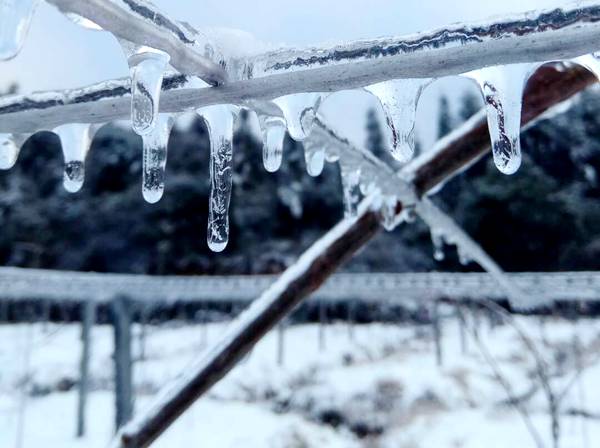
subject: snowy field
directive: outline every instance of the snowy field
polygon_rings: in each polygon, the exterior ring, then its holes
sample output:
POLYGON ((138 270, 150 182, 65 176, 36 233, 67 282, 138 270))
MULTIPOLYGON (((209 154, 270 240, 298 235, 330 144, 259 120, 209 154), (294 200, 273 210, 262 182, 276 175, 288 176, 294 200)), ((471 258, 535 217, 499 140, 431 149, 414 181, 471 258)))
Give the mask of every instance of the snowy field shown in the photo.
MULTIPOLYGON (((486 356, 491 354, 504 379, 523 406, 544 445, 552 447, 548 401, 537 377, 534 357, 511 325, 492 327, 483 317, 478 325, 480 346, 470 333, 464 354, 458 322, 448 311, 442 327, 442 367, 437 367, 432 327, 428 326, 374 324, 355 326, 352 337, 348 324, 340 323, 325 326, 325 347, 319 350, 319 325, 290 326, 285 333, 283 366, 277 363, 278 337, 274 331, 231 374, 181 418, 155 445, 161 447, 383 447, 406 448, 429 447, 536 447, 522 417, 507 402, 507 393, 495 375, 486 356)), ((92 387, 88 405, 87 436, 76 440, 77 382, 80 347, 78 325, 0 325, 0 447, 106 447, 113 433, 112 330, 107 326, 93 328, 92 387)), ((516 320, 533 341, 547 365, 551 388, 560 401, 560 447, 597 447, 600 440, 600 365, 600 329, 595 320, 572 321, 520 317, 516 320), (577 338, 580 350, 573 349, 577 338)), ((144 407, 156 392, 216 340, 225 327, 222 323, 203 327, 174 324, 148 328, 144 359, 135 363, 136 409, 144 407)), ((140 341, 136 336, 134 350, 139 355, 140 341)))

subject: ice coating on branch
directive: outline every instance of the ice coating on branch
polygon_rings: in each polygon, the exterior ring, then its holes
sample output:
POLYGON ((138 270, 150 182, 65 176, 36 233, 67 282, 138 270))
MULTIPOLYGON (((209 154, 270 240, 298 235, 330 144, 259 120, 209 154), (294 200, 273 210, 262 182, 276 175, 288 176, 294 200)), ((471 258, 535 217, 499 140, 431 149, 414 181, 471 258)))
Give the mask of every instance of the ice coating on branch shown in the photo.
POLYGON ((325 95, 320 93, 297 93, 299 94, 288 95, 272 100, 282 111, 287 124, 287 129, 291 137, 297 141, 302 141, 308 136, 320 105, 325 97, 325 95))
POLYGON ((174 120, 172 116, 164 114, 159 114, 156 124, 150 133, 143 135, 143 185, 142 190, 144 199, 149 203, 153 204, 157 202, 162 198, 164 191, 165 173, 167 158, 167 147, 170 133, 174 120))
POLYGON ((207 240, 209 248, 215 252, 221 252, 227 247, 229 236, 229 218, 228 214, 232 188, 233 152, 232 144, 234 121, 237 111, 236 107, 225 105, 217 105, 200 109, 198 113, 203 117, 207 125, 209 133, 211 150, 210 159, 210 170, 211 188, 209 202, 209 211, 207 240))
POLYGON ((319 176, 322 172, 324 168, 326 153, 326 151, 323 145, 308 138, 304 143, 304 151, 306 168, 309 175, 313 177, 319 176))
POLYGON ((584 67, 594 74, 600 81, 600 61, 596 55, 597 54, 588 54, 574 59, 573 61, 578 64, 584 67))
POLYGON ((60 140, 65 164, 64 167, 63 184, 65 189, 69 192, 74 193, 79 191, 83 185, 85 176, 84 167, 85 159, 90 147, 92 138, 92 133, 91 126, 87 124, 74 123, 60 126, 55 128, 53 132, 59 136, 60 140))
POLYGON ((13 58, 18 54, 22 47, 29 29, 32 17, 36 6, 39 0, 0 0, 0 60, 7 60, 13 58))
POLYGON ((170 59, 167 53, 147 47, 135 47, 132 51, 132 47, 121 43, 127 55, 130 68, 132 101, 131 99, 131 118, 133 130, 139 135, 150 133, 155 125, 158 116, 160 96, 164 74, 170 59))
POLYGON ((392 156, 397 160, 403 163, 410 161, 414 153, 414 134, 417 108, 419 99, 424 89, 433 80, 427 79, 404 79, 387 81, 366 87, 366 90, 373 94, 379 101, 382 107, 390 133, 389 138, 389 146, 392 156))
POLYGON ((353 166, 344 162, 343 158, 341 158, 339 164, 343 191, 344 211, 344 218, 350 218, 356 216, 361 197, 360 185, 361 175, 361 170, 356 168, 353 166))
POLYGON ((285 140, 286 126, 284 120, 278 117, 267 117, 263 123, 263 162, 265 169, 269 172, 276 172, 280 168, 282 161, 284 138, 285 140))
POLYGON ((523 92, 530 75, 534 72, 538 64, 525 63, 503 66, 487 67, 464 75, 475 80, 480 86, 485 104, 494 160, 497 167, 501 172, 508 175, 513 174, 517 171, 521 164, 520 132, 521 128, 521 113, 523 92))
POLYGON ((0 133, 0 170, 7 170, 12 168, 16 162, 22 145, 28 136, 28 135, 17 134, 17 135, 12 134, 0 133))
POLYGON ((100 26, 91 20, 72 12, 68 12, 64 14, 69 20, 78 25, 90 30, 99 31, 104 30, 100 26))

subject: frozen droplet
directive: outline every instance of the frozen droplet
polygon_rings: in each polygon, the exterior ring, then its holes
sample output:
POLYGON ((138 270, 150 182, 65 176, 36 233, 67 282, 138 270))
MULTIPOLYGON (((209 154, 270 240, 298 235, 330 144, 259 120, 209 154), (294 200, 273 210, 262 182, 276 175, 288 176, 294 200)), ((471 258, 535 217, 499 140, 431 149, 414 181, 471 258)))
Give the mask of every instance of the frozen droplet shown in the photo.
POLYGON ((6 170, 10 169, 15 165, 21 147, 27 136, 0 133, 0 170, 6 170))
POLYGON ((156 124, 150 133, 143 135, 143 197, 147 202, 152 204, 157 202, 162 198, 164 191, 165 173, 167 158, 167 148, 170 132, 174 121, 171 115, 159 114, 156 124))
POLYGON ((574 62, 584 67, 594 74, 599 81, 600 79, 600 59, 593 54, 588 54, 574 59, 574 62))
POLYGON ((100 26, 91 20, 81 16, 75 13, 70 12, 65 14, 67 18, 76 24, 85 28, 92 30, 99 31, 104 30, 100 26))
POLYGON ((445 259, 444 244, 444 237, 443 233, 439 231, 432 228, 430 232, 431 232, 431 237, 433 248, 433 256, 436 261, 440 262, 445 259))
POLYGON ((18 54, 22 47, 28 32, 33 14, 39 0, 0 0, 0 60, 7 60, 14 57, 18 54))
POLYGON ((65 189, 69 192, 74 193, 80 190, 84 182, 84 161, 91 145, 92 135, 91 129, 89 124, 72 123, 57 127, 54 131, 60 138, 64 160, 64 169, 63 184, 65 189))
POLYGON ((466 266, 470 264, 472 260, 471 259, 467 251, 464 249, 459 245, 457 245, 457 250, 459 261, 461 265, 466 266))
POLYGON ((356 216, 359 203, 361 199, 360 184, 361 170, 345 163, 341 158, 339 164, 340 168, 341 180, 343 190, 344 210, 344 218, 350 218, 356 216))
POLYGON ((522 97, 528 79, 538 65, 527 63, 503 66, 487 67, 464 75, 477 81, 481 89, 487 113, 487 117, 493 152, 494 161, 498 169, 503 173, 509 175, 515 173, 521 165, 521 155, 520 140, 522 97))
POLYGON ((324 168, 325 158, 326 151, 321 144, 317 143, 308 140, 304 142, 304 146, 305 162, 308 174, 313 177, 319 176, 322 172, 324 168))
POLYGON ((269 172, 276 172, 280 168, 282 161, 283 150, 286 128, 284 120, 278 117, 269 117, 264 120, 263 129, 263 162, 265 169, 269 172))
POLYGON ((155 125, 158 116, 160 96, 164 73, 169 62, 170 58, 167 53, 147 47, 140 47, 127 59, 130 66, 132 99, 131 106, 131 117, 133 130, 139 135, 150 133, 155 125))
POLYGON ((287 124, 287 129, 291 137, 297 141, 302 141, 308 136, 320 105, 324 98, 324 94, 318 93, 298 93, 277 98, 273 101, 282 111, 287 124))
POLYGON ((205 120, 209 133, 211 150, 210 159, 210 172, 211 188, 209 202, 209 212, 207 241, 210 249, 216 252, 221 252, 227 247, 229 236, 229 207, 232 189, 233 151, 232 145, 234 121, 237 110, 234 106, 220 105, 202 108, 198 112, 205 120))
POLYGON ((429 79, 403 79, 387 81, 369 86, 365 89, 373 94, 381 104, 390 133, 389 142, 390 152, 395 159, 403 163, 407 162, 413 157, 415 142, 415 125, 418 102, 424 89, 433 80, 429 79))

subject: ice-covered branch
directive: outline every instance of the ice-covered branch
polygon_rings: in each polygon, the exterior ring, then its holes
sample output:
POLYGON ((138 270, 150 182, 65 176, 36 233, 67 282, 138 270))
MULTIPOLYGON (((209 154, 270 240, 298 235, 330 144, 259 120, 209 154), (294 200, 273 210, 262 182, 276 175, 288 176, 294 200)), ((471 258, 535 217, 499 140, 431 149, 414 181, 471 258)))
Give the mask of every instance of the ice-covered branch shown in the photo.
POLYGON ((80 17, 90 21, 80 23, 98 27, 110 32, 119 38, 138 45, 143 45, 164 51, 170 55, 172 65, 182 73, 197 76, 211 84, 222 84, 226 79, 225 70, 214 59, 215 50, 207 37, 187 26, 172 19, 147 0, 45 0, 56 6, 62 12, 78 21, 80 17))
MULTIPOLYGON (((227 49, 223 50, 231 81, 216 88, 184 88, 163 92, 160 103, 161 112, 178 112, 216 104, 244 104, 250 100, 269 100, 291 94, 305 92, 329 92, 365 87, 376 83, 399 78, 432 78, 459 74, 490 65, 566 60, 598 50, 600 35, 600 5, 586 3, 545 12, 532 13, 484 24, 452 27, 411 36, 358 42, 327 48, 303 50, 283 50, 241 58, 227 57, 227 49)), ((74 91, 52 92, 3 99, 0 103, 0 132, 31 132, 73 122, 95 123, 126 118, 130 115, 130 99, 125 80, 105 83, 74 91), (122 88, 112 89, 115 84, 120 84, 122 88)), ((110 11, 125 0, 84 2, 72 0, 51 0, 65 9, 79 7, 81 12, 92 16, 94 7, 110 11)), ((131 14, 136 15, 139 27, 157 27, 133 8, 131 14)), ((178 35, 167 28, 161 32, 180 43, 178 35)), ((115 32, 127 32, 132 26, 120 23, 115 32)), ((177 51, 171 55, 172 63, 179 56, 177 51)))

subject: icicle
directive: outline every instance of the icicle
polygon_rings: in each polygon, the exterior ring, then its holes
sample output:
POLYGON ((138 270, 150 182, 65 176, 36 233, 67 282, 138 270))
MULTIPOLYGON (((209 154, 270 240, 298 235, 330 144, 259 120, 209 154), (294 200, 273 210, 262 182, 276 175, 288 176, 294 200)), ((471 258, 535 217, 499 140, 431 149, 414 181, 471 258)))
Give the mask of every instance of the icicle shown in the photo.
POLYGON ((264 120, 263 129, 263 162, 265 169, 269 172, 276 172, 280 168, 282 161, 283 150, 286 128, 284 120, 278 117, 269 117, 264 120))
POLYGON ((538 65, 528 63, 484 68, 464 75, 475 80, 480 86, 486 107, 489 130, 492 144, 494 161, 498 169, 503 173, 509 175, 517 171, 521 163, 520 135, 522 98, 524 89, 528 79, 538 65))
POLYGON ((311 128, 319 107, 326 95, 319 93, 299 93, 297 94, 289 95, 278 98, 273 101, 283 112, 287 125, 287 129, 291 137, 297 141, 301 141, 305 139, 310 132, 311 128))
POLYGON ((360 170, 347 165, 341 158, 339 164, 343 191, 344 207, 344 217, 348 218, 356 216, 361 197, 360 188, 360 180, 361 174, 360 170))
POLYGON ((38 0, 0 0, 0 60, 7 60, 16 56, 22 48, 25 38, 28 32, 35 7, 37 6, 38 0))
POLYGON ((202 108, 197 112, 205 119, 209 131, 211 148, 210 164, 211 189, 210 194, 207 243, 212 251, 221 252, 226 248, 229 236, 229 220, 228 213, 232 188, 232 169, 233 157, 232 146, 234 119, 237 110, 232 106, 219 105, 202 108))
POLYGON ((366 90, 373 94, 379 101, 383 109, 387 124, 391 132, 389 144, 391 153, 394 158, 403 163, 407 163, 414 155, 414 133, 418 101, 424 89, 433 80, 429 79, 403 79, 383 82, 366 87, 366 90))
POLYGON ((84 182, 84 162, 90 147, 92 138, 92 133, 89 124, 83 124, 75 123, 73 124, 67 124, 56 128, 53 132, 59 136, 61 143, 65 166, 64 167, 63 186, 69 192, 74 193, 80 190, 84 182))
POLYGON ((457 245, 457 250, 459 261, 461 265, 465 266, 469 265, 472 261, 467 251, 464 249, 459 245, 457 245))
POLYGON ((167 147, 170 133, 174 120, 172 116, 164 114, 159 114, 156 124, 150 133, 143 136, 143 197, 147 202, 152 204, 157 202, 162 198, 164 190, 165 172, 167 157, 167 147))
POLYGON ((22 145, 28 136, 24 135, 17 135, 0 133, 0 170, 7 170, 12 168, 15 164, 19 154, 21 145, 22 145))
POLYGON ((156 123, 159 111, 159 105, 163 76, 170 59, 167 53, 147 47, 133 47, 129 44, 121 42, 125 52, 128 56, 128 63, 130 67, 132 97, 131 108, 131 117, 133 130, 140 136, 151 132, 156 123))
POLYGON ((431 228, 430 232, 434 251, 433 254, 434 259, 439 262, 443 261, 445 259, 444 246, 444 234, 438 230, 431 228))
POLYGON ((326 152, 322 145, 317 142, 312 142, 310 139, 304 142, 304 146, 305 162, 307 171, 310 176, 315 177, 319 176, 322 172, 324 168, 325 158, 326 152))

